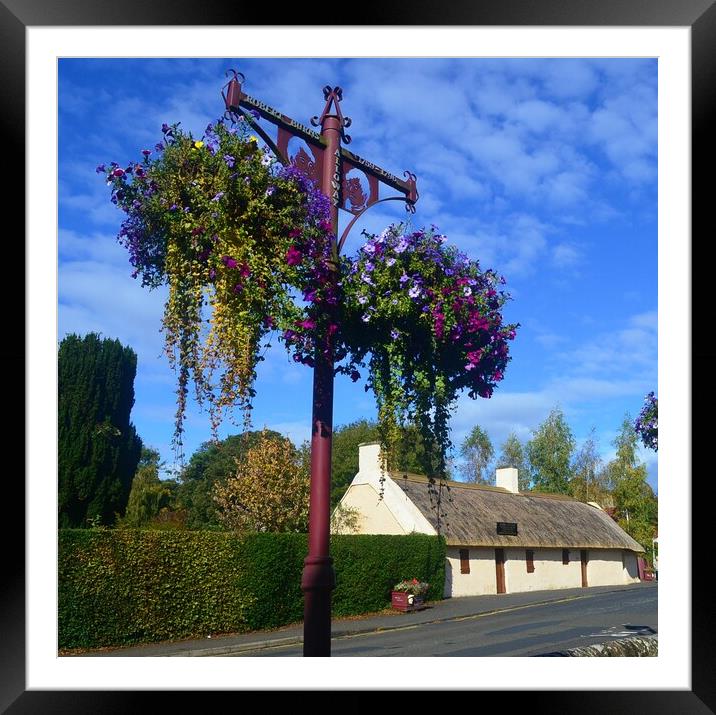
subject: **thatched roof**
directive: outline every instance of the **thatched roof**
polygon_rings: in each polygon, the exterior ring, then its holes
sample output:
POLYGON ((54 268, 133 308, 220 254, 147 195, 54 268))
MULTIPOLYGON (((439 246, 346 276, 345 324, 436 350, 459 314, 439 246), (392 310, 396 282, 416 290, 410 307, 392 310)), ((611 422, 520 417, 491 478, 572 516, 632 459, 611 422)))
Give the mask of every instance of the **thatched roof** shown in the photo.
POLYGON ((436 481, 432 486, 424 476, 393 472, 389 475, 440 534, 444 535, 449 545, 491 546, 500 547, 516 546, 525 547, 626 549, 638 552, 645 550, 617 525, 615 521, 600 509, 563 495, 528 492, 515 494, 502 488, 447 481, 436 481), (517 523, 517 536, 497 534, 497 522, 517 523))

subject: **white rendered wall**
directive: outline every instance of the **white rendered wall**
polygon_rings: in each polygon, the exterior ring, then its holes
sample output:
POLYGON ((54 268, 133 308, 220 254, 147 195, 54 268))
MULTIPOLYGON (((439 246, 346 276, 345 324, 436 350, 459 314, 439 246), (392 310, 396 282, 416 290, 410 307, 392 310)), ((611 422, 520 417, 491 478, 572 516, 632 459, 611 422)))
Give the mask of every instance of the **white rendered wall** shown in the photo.
POLYGON ((469 549, 470 574, 461 574, 460 547, 447 546, 447 553, 446 574, 444 596, 451 597, 492 594, 496 594, 496 573, 494 548, 486 547, 474 547, 469 549))
POLYGON ((633 559, 633 569, 636 570, 636 558, 633 552, 624 552, 620 550, 588 550, 588 557, 589 561, 587 569, 589 586, 594 586, 633 583, 639 581, 638 572, 634 578, 629 573, 630 555, 633 559), (624 559, 622 559, 622 553, 624 553, 624 559))
POLYGON ((437 535, 435 529, 400 487, 383 471, 380 459, 380 449, 378 443, 359 444, 359 470, 340 502, 342 506, 353 508, 359 510, 358 534, 400 534, 419 533, 437 535))
MULTIPOLYGON (((569 564, 562 564, 562 549, 534 549, 534 572, 527 573, 526 548, 505 548, 505 584, 507 593, 573 588, 582 587, 580 549, 569 549, 569 564)), ((490 594, 496 594, 495 548, 481 547, 469 548, 470 574, 460 574, 460 547, 450 546, 447 550, 445 595, 454 597, 490 594)), ((588 550, 587 578, 589 586, 618 585, 639 582, 636 557, 633 552, 617 550, 588 550)))
POLYGON ((358 517, 357 530, 349 533, 368 534, 403 534, 408 533, 402 527, 386 503, 385 499, 381 500, 378 493, 371 484, 352 484, 341 501, 341 505, 358 510, 358 517))
POLYGON ((534 572, 527 574, 526 555, 526 548, 505 548, 505 559, 506 588, 508 593, 514 592, 533 591, 567 588, 581 588, 581 573, 580 554, 579 550, 569 550, 569 563, 565 565, 562 561, 562 549, 533 549, 534 555, 534 572))
POLYGON ((639 581, 637 558, 638 558, 636 553, 627 551, 625 554, 625 579, 626 583, 634 583, 639 581))

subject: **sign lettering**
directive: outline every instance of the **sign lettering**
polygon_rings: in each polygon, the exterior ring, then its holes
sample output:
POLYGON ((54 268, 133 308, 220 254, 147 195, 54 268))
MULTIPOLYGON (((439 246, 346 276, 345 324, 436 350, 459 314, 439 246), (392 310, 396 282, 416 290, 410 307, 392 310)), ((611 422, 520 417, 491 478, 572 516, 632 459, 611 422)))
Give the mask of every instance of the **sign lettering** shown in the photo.
POLYGON ((287 117, 263 102, 245 94, 241 98, 241 103, 249 105, 262 113, 275 119, 279 123, 289 126, 295 129, 321 143, 321 139, 320 134, 292 119, 287 117))

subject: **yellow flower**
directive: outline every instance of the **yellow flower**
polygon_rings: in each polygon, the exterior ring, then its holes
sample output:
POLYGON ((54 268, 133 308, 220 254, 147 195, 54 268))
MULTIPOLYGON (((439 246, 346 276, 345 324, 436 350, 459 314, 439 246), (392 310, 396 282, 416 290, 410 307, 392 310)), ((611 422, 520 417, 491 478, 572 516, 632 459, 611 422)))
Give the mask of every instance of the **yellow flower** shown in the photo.
POLYGON ((202 148, 204 144, 203 141, 195 141, 194 143, 194 147, 198 149, 202 148))
POLYGON ((252 135, 251 135, 249 139, 249 140, 253 142, 257 142, 258 144, 258 138, 256 136, 252 135))

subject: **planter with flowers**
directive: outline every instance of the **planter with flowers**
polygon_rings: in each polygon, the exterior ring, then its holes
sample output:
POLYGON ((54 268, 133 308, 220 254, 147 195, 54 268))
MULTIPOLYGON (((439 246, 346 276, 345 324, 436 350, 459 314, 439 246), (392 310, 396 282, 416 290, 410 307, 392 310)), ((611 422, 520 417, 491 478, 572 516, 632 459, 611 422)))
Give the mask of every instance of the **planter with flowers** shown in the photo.
POLYGON ((400 582, 394 586, 391 596, 391 606, 397 610, 406 612, 423 609, 424 605, 424 599, 429 588, 429 584, 425 582, 421 582, 414 578, 410 580, 405 580, 400 582))

